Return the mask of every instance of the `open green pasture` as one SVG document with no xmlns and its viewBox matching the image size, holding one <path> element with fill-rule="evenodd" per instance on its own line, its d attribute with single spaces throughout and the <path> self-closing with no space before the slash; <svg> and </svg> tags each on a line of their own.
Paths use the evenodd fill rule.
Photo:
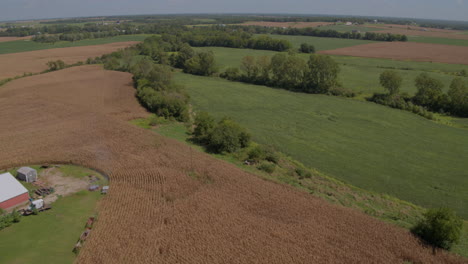
<svg viewBox="0 0 468 264">
<path fill-rule="evenodd" d="M 0 42 L 0 54 L 14 53 L 31 51 L 58 48 L 73 47 L 95 45 L 108 44 L 110 43 L 132 41 L 142 41 L 150 35 L 141 34 L 139 35 L 124 35 L 106 38 L 90 39 L 73 42 L 64 41 L 58 42 L 54 44 L 48 43 L 40 43 L 29 40 L 23 40 L 4 42 Z"/>
<path fill-rule="evenodd" d="M 413 94 L 417 91 L 414 82 L 415 78 L 422 72 L 427 72 L 429 75 L 442 81 L 447 89 L 455 75 L 463 69 L 468 70 L 468 65 L 447 64 L 424 62 L 401 61 L 386 59 L 381 59 L 365 58 L 346 56 L 332 56 L 334 60 L 340 64 L 341 71 L 339 75 L 339 79 L 343 86 L 356 92 L 360 92 L 365 95 L 369 95 L 375 92 L 385 92 L 379 83 L 379 75 L 384 71 L 388 69 L 393 69 L 399 72 L 403 78 L 403 82 L 401 91 Z M 204 47 L 196 49 L 201 50 L 210 50 L 214 53 L 220 71 L 224 70 L 228 67 L 240 67 L 243 56 L 274 56 L 277 52 L 272 51 L 245 49 L 224 48 L 218 47 Z M 296 54 L 307 60 L 310 55 L 306 54 Z M 464 78 L 468 81 L 468 78 Z"/>
<path fill-rule="evenodd" d="M 466 39 L 456 39 L 444 38 L 434 37 L 414 36 L 409 36 L 407 41 L 414 42 L 424 43 L 437 44 L 449 45 L 464 46 L 468 46 L 468 40 Z"/>
<path fill-rule="evenodd" d="M 389 194 L 428 208 L 433 207 L 446 206 L 456 209 L 463 217 L 468 218 L 468 176 L 466 178 L 468 150 L 468 134 L 465 129 L 451 127 L 435 123 L 410 113 L 367 102 L 323 95 L 310 95 L 265 87 L 234 82 L 212 77 L 200 77 L 179 73 L 175 76 L 177 82 L 186 86 L 196 110 L 205 110 L 218 117 L 230 116 L 249 129 L 252 133 L 255 141 L 266 144 L 272 144 L 280 150 L 310 167 L 315 168 L 331 176 L 365 189 Z"/>
</svg>

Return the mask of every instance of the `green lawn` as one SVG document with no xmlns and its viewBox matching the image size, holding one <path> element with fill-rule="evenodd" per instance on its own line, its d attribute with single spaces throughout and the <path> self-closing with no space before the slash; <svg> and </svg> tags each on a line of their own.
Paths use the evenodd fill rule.
<svg viewBox="0 0 468 264">
<path fill-rule="evenodd" d="M 455 39 L 443 38 L 433 37 L 413 36 L 409 36 L 408 39 L 411 42 L 416 42 L 425 43 L 436 44 L 451 45 L 464 46 L 468 46 L 468 40 L 460 39 Z"/>
<path fill-rule="evenodd" d="M 101 195 L 99 192 L 93 192 L 83 191 L 73 195 L 61 198 L 53 204 L 53 209 L 40 213 L 36 216 L 23 217 L 20 222 L 0 231 L 0 263 L 5 264 L 28 263 L 44 264 L 55 263 L 73 263 L 76 255 L 72 251 L 73 248 L 79 237 L 84 230 L 87 218 L 94 215 L 95 206 Z"/>
<path fill-rule="evenodd" d="M 40 50 L 57 48 L 74 47 L 82 46 L 97 45 L 113 43 L 117 42 L 136 41 L 142 41 L 150 35 L 140 34 L 142 35 L 124 35 L 113 37 L 96 39 L 92 39 L 84 40 L 73 42 L 58 42 L 54 44 L 46 43 L 40 43 L 28 40 L 24 40 L 4 42 L 0 42 L 0 54 L 16 53 L 21 52 Z"/>
<path fill-rule="evenodd" d="M 384 71 L 388 69 L 394 69 L 400 73 L 403 78 L 403 82 L 401 91 L 413 94 L 417 91 L 414 85 L 414 80 L 416 76 L 423 72 L 428 72 L 429 75 L 442 81 L 447 90 L 455 74 L 463 69 L 468 70 L 468 65 L 445 64 L 439 63 L 421 62 L 401 61 L 386 59 L 381 59 L 365 58 L 345 56 L 332 56 L 340 65 L 341 71 L 339 75 L 339 79 L 343 86 L 357 92 L 361 92 L 367 95 L 377 92 L 385 92 L 379 83 L 379 75 Z M 200 50 L 209 50 L 213 51 L 220 71 L 224 70 L 228 67 L 240 67 L 243 56 L 274 56 L 277 52 L 272 51 L 215 47 L 204 47 L 195 49 Z M 307 60 L 310 55 L 306 54 L 297 54 Z M 468 78 L 464 78 L 468 81 Z"/>
<path fill-rule="evenodd" d="M 295 48 L 299 48 L 302 43 L 305 43 L 315 45 L 316 51 L 329 50 L 347 47 L 371 43 L 375 43 L 375 41 L 361 40 L 350 39 L 330 38 L 303 36 L 278 35 L 277 35 L 268 35 L 271 37 L 277 39 L 284 39 L 289 41 Z M 260 34 L 256 35 L 259 36 Z"/>
<path fill-rule="evenodd" d="M 76 256 L 72 250 L 79 237 L 83 231 L 88 217 L 95 215 L 95 208 L 97 201 L 103 196 L 98 192 L 91 192 L 84 190 L 75 194 L 60 198 L 52 204 L 53 209 L 38 214 L 21 218 L 21 222 L 0 231 L 0 263 L 39 263 L 73 263 Z M 92 170 L 74 165 L 61 165 L 58 169 L 64 176 L 71 177 L 81 178 L 91 174 L 101 179 L 95 184 L 106 185 L 107 181 L 104 177 Z M 22 183 L 28 190 L 37 189 L 37 187 L 27 183 Z M 37 170 L 39 175 L 43 169 L 36 165 L 29 166 Z M 15 176 L 17 168 L 12 168 L 7 170 Z"/>
<path fill-rule="evenodd" d="M 196 110 L 203 110 L 213 113 L 216 117 L 229 116 L 250 129 L 256 141 L 266 144 L 272 144 L 280 150 L 310 167 L 315 168 L 331 176 L 365 189 L 389 194 L 425 207 L 449 206 L 457 210 L 463 217 L 468 218 L 468 191 L 467 163 L 468 151 L 468 134 L 465 129 L 451 127 L 435 123 L 410 113 L 367 102 L 321 95 L 310 95 L 265 87 L 232 82 L 216 78 L 201 77 L 178 73 L 175 80 L 186 86 Z"/>
</svg>

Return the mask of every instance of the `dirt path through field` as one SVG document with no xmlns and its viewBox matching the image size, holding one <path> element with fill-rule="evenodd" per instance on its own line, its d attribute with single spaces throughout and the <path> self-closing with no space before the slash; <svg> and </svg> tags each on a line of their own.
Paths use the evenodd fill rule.
<svg viewBox="0 0 468 264">
<path fill-rule="evenodd" d="M 242 171 L 233 165 L 220 161 L 202 153 L 189 151 L 191 147 L 130 124 L 127 120 L 148 115 L 135 100 L 130 73 L 105 71 L 96 66 L 83 66 L 17 80 L 0 87 L 0 126 L 4 128 L 0 130 L 0 168 L 16 167 L 23 164 L 72 163 L 96 169 L 110 176 L 111 191 L 99 204 L 99 220 L 78 257 L 77 263 L 378 263 L 402 263 L 407 260 L 416 263 L 464 263 L 461 259 L 441 253 L 433 256 L 430 249 L 421 247 L 418 241 L 405 230 L 381 222 L 354 210 L 330 204 L 309 194 L 287 186 L 266 181 Z M 212 180 L 204 183 L 191 176 L 194 172 Z"/>
<path fill-rule="evenodd" d="M 130 42 L 120 42 L 108 44 L 76 47 L 50 49 L 26 52 L 6 54 L 0 55 L 0 80 L 21 75 L 24 73 L 37 73 L 47 69 L 46 63 L 49 61 L 59 60 L 63 60 L 65 63 L 70 64 L 80 61 L 84 61 L 88 58 L 92 57 L 92 58 L 116 51 L 123 48 L 139 43 L 132 41 Z"/>
<path fill-rule="evenodd" d="M 468 64 L 468 47 L 420 43 L 404 42 L 375 42 L 377 43 L 366 44 L 343 48 L 332 50 L 321 51 L 318 53 L 334 55 L 344 55 L 360 57 L 381 58 L 385 58 L 399 60 L 405 60 L 422 61 L 457 64 Z"/>
</svg>

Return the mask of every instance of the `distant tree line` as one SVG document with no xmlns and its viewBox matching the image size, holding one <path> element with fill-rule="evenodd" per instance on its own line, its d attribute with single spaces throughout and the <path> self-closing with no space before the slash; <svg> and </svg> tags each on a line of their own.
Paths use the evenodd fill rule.
<svg viewBox="0 0 468 264">
<path fill-rule="evenodd" d="M 410 111 L 430 119 L 434 118 L 432 113 L 428 111 L 443 113 L 463 117 L 468 117 L 468 86 L 463 78 L 457 77 L 453 79 L 446 94 L 443 92 L 444 86 L 441 81 L 430 76 L 426 73 L 421 73 L 415 80 L 415 84 L 417 91 L 414 97 L 404 93 L 400 93 L 399 89 L 402 83 L 402 78 L 396 71 L 386 70 L 380 76 L 380 84 L 389 92 L 385 94 L 377 93 L 367 100 L 392 107 Z"/>
<path fill-rule="evenodd" d="M 182 41 L 187 43 L 194 47 L 201 47 L 212 46 L 236 48 L 244 48 L 279 51 L 285 51 L 291 48 L 291 44 L 286 40 L 274 39 L 270 37 L 266 36 L 253 37 L 252 35 L 244 31 L 232 31 L 200 29 L 198 30 L 190 31 L 182 33 L 180 37 Z"/>
<path fill-rule="evenodd" d="M 320 37 L 336 38 L 351 39 L 355 39 L 377 41 L 407 41 L 408 39 L 406 35 L 395 34 L 387 33 L 382 33 L 368 32 L 364 33 L 356 32 L 341 32 L 334 30 L 328 29 L 324 30 L 317 28 L 310 27 L 306 28 L 283 28 L 273 27 L 251 26 L 246 26 L 232 25 L 225 28 L 232 30 L 239 30 L 243 28 L 246 31 L 250 33 L 261 34 L 268 34 L 291 35 L 309 36 Z"/>
<path fill-rule="evenodd" d="M 242 59 L 241 68 L 228 68 L 220 76 L 233 81 L 238 81 L 260 85 L 283 88 L 289 90 L 308 93 L 353 96 L 354 94 L 342 87 L 338 81 L 339 66 L 331 57 L 324 55 L 310 55 L 308 62 L 293 54 L 278 53 L 272 57 L 264 56 L 257 57 L 247 56 Z"/>
</svg>

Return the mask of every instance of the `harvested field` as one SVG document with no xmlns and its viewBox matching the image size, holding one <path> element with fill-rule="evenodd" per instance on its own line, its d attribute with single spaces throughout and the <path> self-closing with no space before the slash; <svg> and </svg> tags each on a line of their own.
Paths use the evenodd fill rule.
<svg viewBox="0 0 468 264">
<path fill-rule="evenodd" d="M 92 57 L 100 56 L 104 54 L 110 53 L 137 43 L 132 41 L 133 42 L 121 42 L 102 45 L 84 46 L 80 47 L 60 48 L 27 52 L 7 54 L 0 55 L 0 80 L 21 75 L 24 73 L 37 73 L 47 69 L 46 63 L 49 61 L 58 60 L 60 59 L 69 64 L 75 63 L 79 61 L 85 61 L 87 58 Z"/>
<path fill-rule="evenodd" d="M 135 100 L 130 73 L 103 71 L 97 66 L 82 66 L 13 81 L 0 88 L 0 125 L 9 129 L 0 130 L 2 149 L 0 153 L 0 168 L 14 167 L 24 164 L 59 163 L 73 163 L 96 169 L 108 175 L 111 181 L 111 192 L 98 204 L 99 218 L 88 241 L 78 257 L 77 263 L 401 263 L 406 260 L 415 263 L 467 263 L 462 259 L 442 252 L 432 256 L 431 249 L 425 248 L 407 231 L 379 221 L 353 210 L 333 205 L 291 187 L 269 182 L 242 171 L 233 165 L 222 162 L 202 153 L 190 151 L 188 146 L 131 125 L 127 120 L 148 115 Z M 196 178 L 211 179 L 202 182 Z M 25 101 L 32 103 L 26 108 Z M 193 177 L 194 172 L 202 177 Z"/>
<path fill-rule="evenodd" d="M 6 42 L 11 41 L 24 40 L 31 39 L 31 36 L 28 36 L 24 37 L 0 37 L 0 42 Z"/>
<path fill-rule="evenodd" d="M 365 27 L 383 29 L 377 32 L 382 33 L 403 34 L 409 36 L 418 36 L 435 37 L 453 39 L 463 39 L 468 40 L 468 35 L 463 35 L 464 31 L 456 30 L 439 29 L 433 28 L 427 28 L 414 26 L 398 25 L 387 24 L 383 25 L 365 25 Z"/>
<path fill-rule="evenodd" d="M 405 60 L 422 61 L 446 63 L 457 64 L 468 64 L 468 47 L 459 46 L 445 45 L 423 43 L 401 42 L 380 42 L 354 46 L 332 50 L 322 51 L 318 52 L 323 54 L 340 55 L 375 58 L 385 58 L 399 60 Z"/>
<path fill-rule="evenodd" d="M 239 25 L 250 26 L 254 26 L 275 27 L 286 27 L 299 28 L 314 27 L 318 27 L 328 25 L 332 25 L 336 23 L 324 22 L 270 22 L 256 21 L 252 21 L 250 22 L 246 22 Z"/>
</svg>

